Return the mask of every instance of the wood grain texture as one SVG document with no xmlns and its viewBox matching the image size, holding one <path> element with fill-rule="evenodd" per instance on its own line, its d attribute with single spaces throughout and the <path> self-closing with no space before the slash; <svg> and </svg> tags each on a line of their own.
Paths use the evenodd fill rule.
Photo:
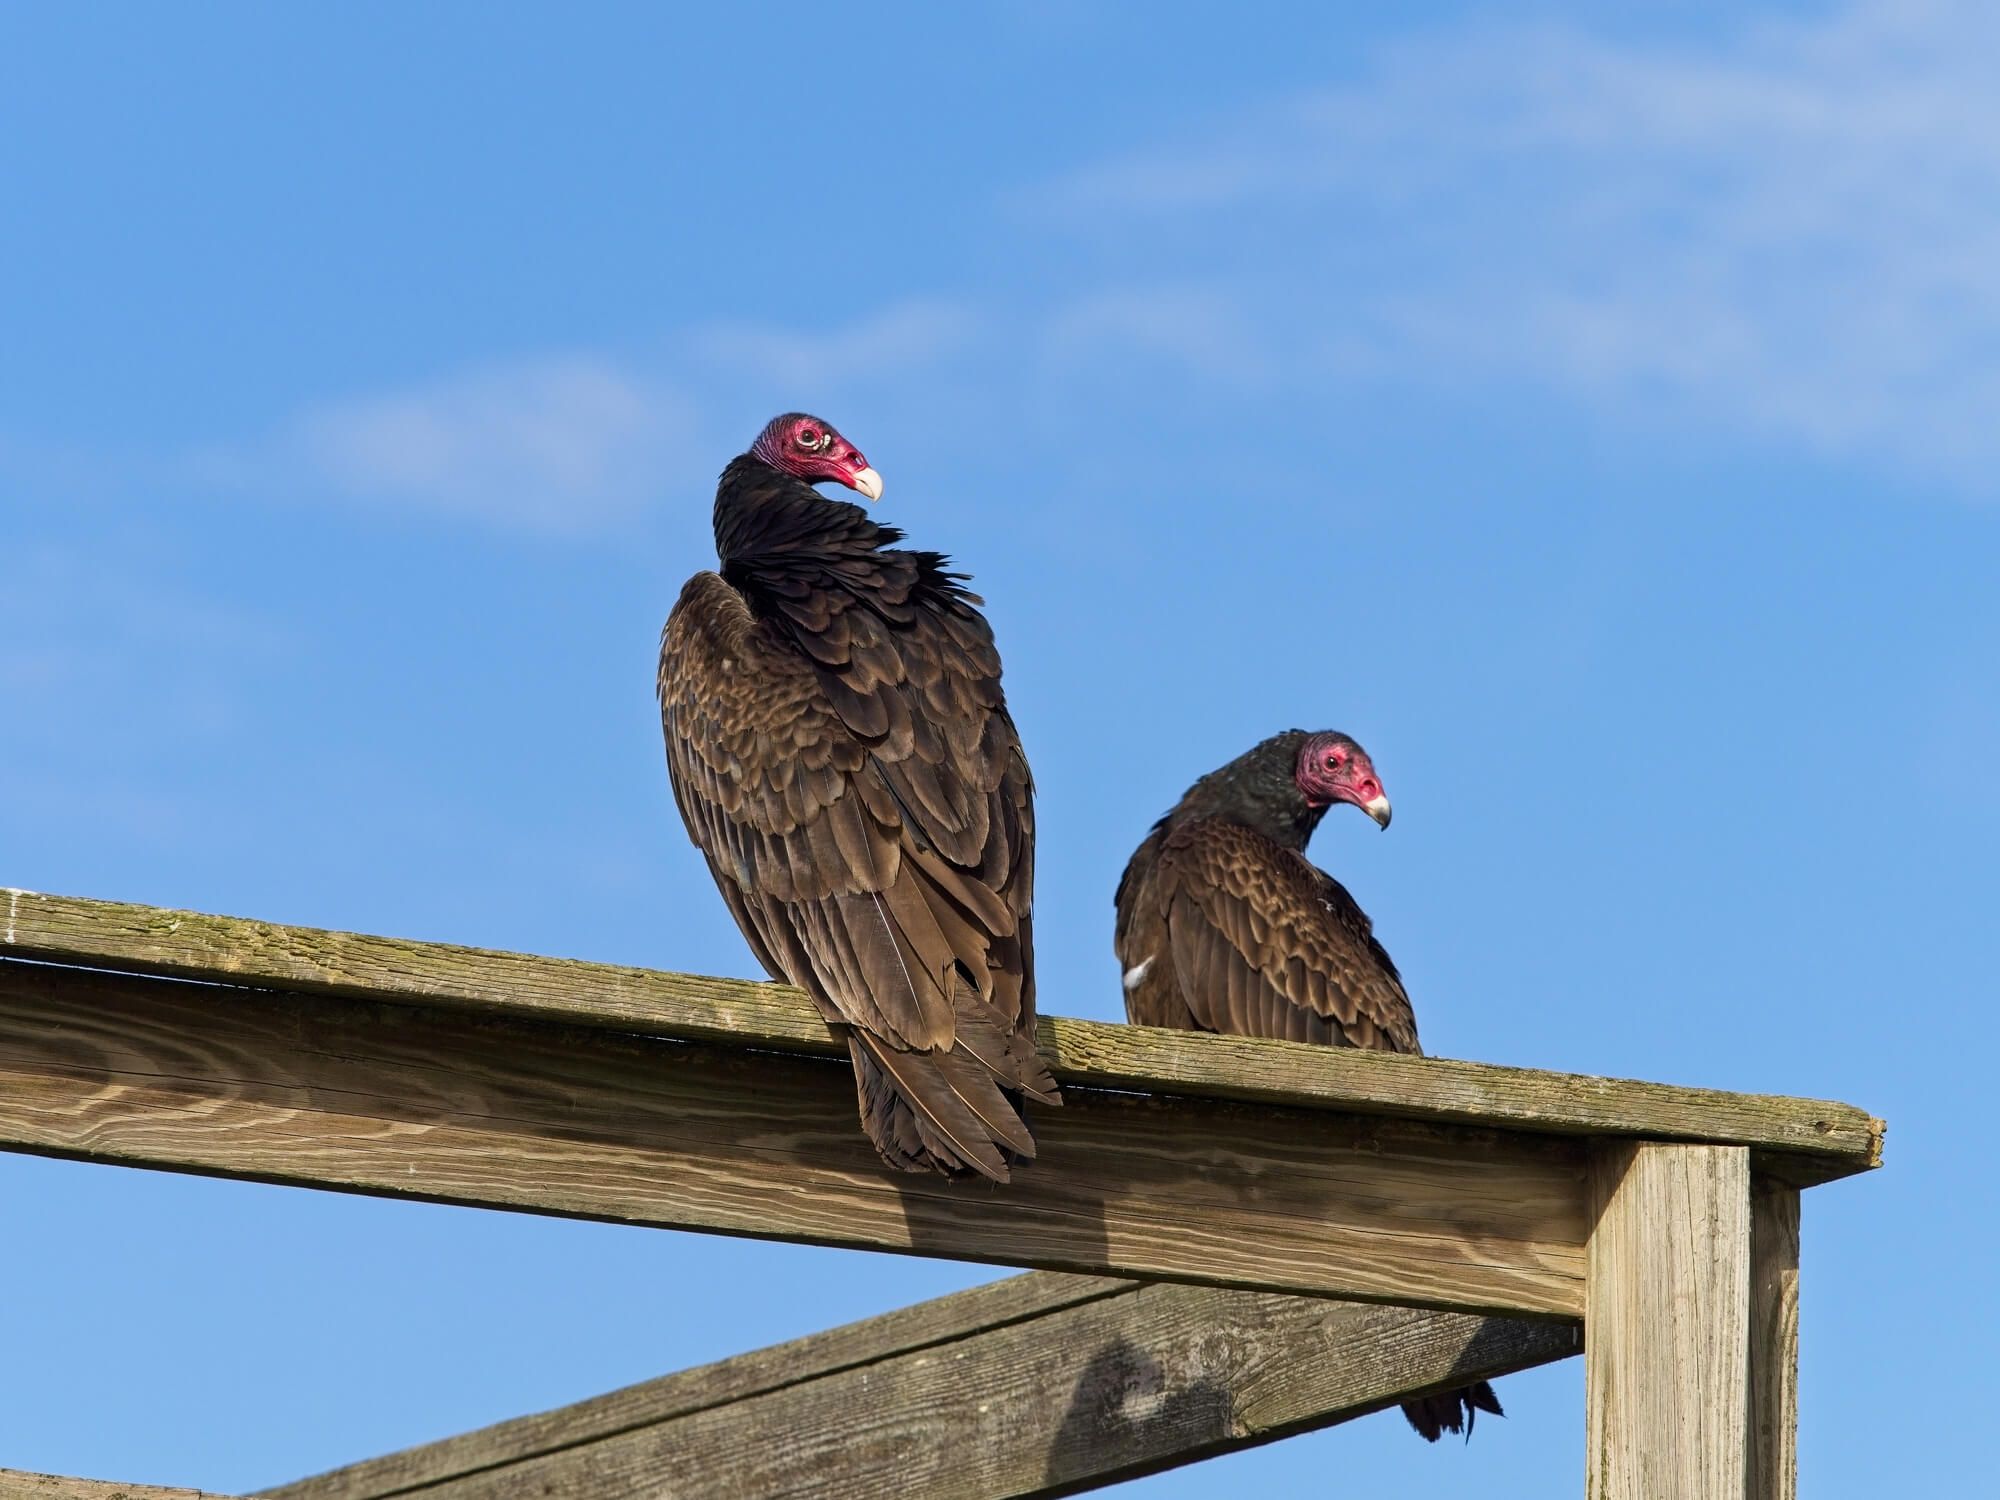
<svg viewBox="0 0 2000 1500">
<path fill-rule="evenodd" d="M 1750 1170 L 1747 1150 L 1733 1147 L 1620 1142 L 1604 1144 L 1594 1155 L 1591 1174 L 1595 1219 L 1589 1245 L 1586 1380 L 1586 1492 L 1591 1500 L 1713 1500 L 1745 1494 L 1749 1412 Z"/>
<path fill-rule="evenodd" d="M 392 1494 L 435 1500 L 742 1500 L 746 1497 L 919 1495 L 935 1500 L 1063 1495 L 1348 1419 L 1451 1382 L 1501 1375 L 1577 1352 L 1575 1324 L 1499 1319 L 1204 1288 L 1061 1280 L 1030 1276 L 889 1315 L 913 1319 L 901 1334 L 887 1335 L 880 1319 L 678 1375 L 521 1423 L 511 1423 L 267 1492 L 271 1500 L 384 1500 Z M 993 1297 L 1043 1304 L 1038 1311 L 997 1324 L 985 1323 Z"/>
<path fill-rule="evenodd" d="M 12 1470 L 0 1470 L 0 1500 L 231 1500 L 219 1493 L 178 1487 L 164 1487 L 75 1478 Z"/>
<path fill-rule="evenodd" d="M 883 1315 L 624 1388 L 559 1409 L 520 1418 L 351 1465 L 263 1492 L 276 1500 L 371 1500 L 611 1438 L 638 1429 L 938 1346 L 958 1344 L 1096 1300 L 1129 1294 L 1140 1284 L 1128 1280 L 1033 1272 L 897 1310 Z"/>
<path fill-rule="evenodd" d="M 1575 1316 L 1582 1311 L 1586 1203 L 1583 1143 L 1558 1138 L 1216 1101 L 1081 1090 L 1061 1109 L 1036 1112 L 1041 1158 L 1010 1188 L 889 1172 L 857 1129 L 846 1063 L 334 997 L 293 995 L 0 961 L 0 1146 L 76 1158 L 585 1218 L 1063 1270 L 1340 1296 L 1487 1312 Z"/>
<path fill-rule="evenodd" d="M 1800 1233 L 1800 1195 L 1796 1189 L 1756 1176 L 1752 1188 L 1750 1318 L 1750 1444 L 1748 1494 L 1751 1500 L 1796 1500 Z"/>
<path fill-rule="evenodd" d="M 360 935 L 1 889 L 0 954 L 85 966 L 364 999 L 404 1001 L 489 1015 L 808 1055 L 845 1056 L 845 1048 L 802 993 L 788 987 Z M 1883 1122 L 1841 1103 L 1720 1091 L 1042 1016 L 1037 1044 L 1062 1085 L 1187 1095 L 1560 1134 L 1702 1141 L 1755 1148 L 1758 1168 L 1801 1187 L 1880 1165 Z"/>
</svg>

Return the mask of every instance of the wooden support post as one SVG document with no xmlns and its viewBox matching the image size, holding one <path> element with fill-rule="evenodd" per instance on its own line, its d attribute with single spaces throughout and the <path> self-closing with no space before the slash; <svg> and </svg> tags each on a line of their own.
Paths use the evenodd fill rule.
<svg viewBox="0 0 2000 1500">
<path fill-rule="evenodd" d="M 1800 1243 L 1800 1195 L 1798 1190 L 1759 1174 L 1753 1178 L 1751 1240 L 1750 1411 L 1749 1500 L 1797 1500 L 1797 1387 Z"/>
<path fill-rule="evenodd" d="M 1721 1500 L 1746 1494 L 1749 1423 L 1751 1225 L 1749 1152 L 1739 1147 L 1620 1142 L 1599 1144 L 1592 1159 L 1593 1226 L 1589 1240 L 1586 1303 L 1586 1493 L 1590 1500 Z"/>
<path fill-rule="evenodd" d="M 1374 1306 L 1237 1291 L 1033 1273 L 792 1342 L 266 1491 L 269 1500 L 648 1500 L 669 1492 L 679 1500 L 739 1500 L 748 1496 L 923 1496 L 927 1500 L 1022 1500 L 1077 1492 L 1357 1417 L 1408 1396 L 1565 1358 L 1579 1349 L 1578 1325 Z"/>
</svg>

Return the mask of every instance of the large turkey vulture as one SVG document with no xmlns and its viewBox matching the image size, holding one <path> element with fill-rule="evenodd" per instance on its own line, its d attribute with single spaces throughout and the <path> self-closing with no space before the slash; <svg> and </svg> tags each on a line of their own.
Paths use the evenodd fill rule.
<svg viewBox="0 0 2000 1500">
<path fill-rule="evenodd" d="M 794 412 L 777 418 L 721 474 L 713 515 L 721 572 L 698 572 L 685 586 L 663 632 L 658 684 L 670 777 L 682 818 L 755 956 L 771 977 L 801 987 L 848 1037 L 864 1128 L 887 1163 L 907 1171 L 978 1172 L 1000 1181 L 1036 1151 L 1019 1096 L 1060 1104 L 1054 1080 L 1034 1048 L 1032 777 L 1001 689 L 1001 665 L 988 624 L 942 554 L 894 547 L 904 534 L 813 488 L 831 479 L 876 500 L 880 476 L 829 423 Z"/>
<path fill-rule="evenodd" d="M 1303 852 L 1321 818 L 1336 801 L 1357 805 L 1386 830 L 1391 808 L 1367 752 L 1344 733 L 1292 730 L 1278 734 L 1196 782 L 1154 827 L 1129 860 L 1116 892 L 1115 950 L 1121 966 L 1128 1019 L 1138 1024 L 1420 1054 L 1415 1018 L 1397 970 L 1349 891 L 1306 859 Z M 1502 1412 L 1490 1385 L 1482 1383 L 1404 1403 L 1404 1413 L 1420 1434 L 1434 1442 L 1444 1430 L 1470 1432 L 1476 1411 Z"/>
</svg>

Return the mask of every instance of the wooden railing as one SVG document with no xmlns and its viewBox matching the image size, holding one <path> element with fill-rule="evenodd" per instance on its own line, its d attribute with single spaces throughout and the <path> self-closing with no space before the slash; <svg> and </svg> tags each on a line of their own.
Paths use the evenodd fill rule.
<svg viewBox="0 0 2000 1500">
<path fill-rule="evenodd" d="M 1068 1357 L 1021 1388 L 961 1385 L 978 1448 L 934 1456 L 953 1475 L 903 1492 L 987 1496 L 1064 1493 L 1359 1414 L 1407 1395 L 1569 1354 L 1587 1316 L 1592 1495 L 1790 1495 L 1798 1189 L 1880 1165 L 1883 1123 L 1845 1105 L 1045 1017 L 1037 1037 L 1067 1101 L 1033 1113 L 1039 1157 L 1007 1187 L 888 1172 L 859 1133 L 845 1048 L 798 991 L 771 986 L 0 890 L 0 1149 L 496 1208 L 1033 1267 L 1046 1272 L 742 1359 L 601 1399 L 627 1415 L 606 1426 L 590 1403 L 288 1487 L 301 1500 L 623 1494 L 575 1476 L 644 1472 L 650 1455 L 678 1453 L 679 1494 L 776 1494 L 786 1473 L 829 1480 L 828 1431 L 857 1369 L 916 1404 L 896 1432 L 915 1431 L 941 1388 L 917 1367 L 997 1371 L 1059 1327 Z M 1158 1400 L 1075 1405 L 1133 1359 Z M 765 1452 L 741 1436 L 780 1412 L 797 1440 Z M 833 1493 L 875 1494 L 866 1443 Z M 897 1463 L 921 1464 L 922 1442 L 897 1440 Z M 519 1489 L 532 1469 L 556 1488 Z"/>
</svg>

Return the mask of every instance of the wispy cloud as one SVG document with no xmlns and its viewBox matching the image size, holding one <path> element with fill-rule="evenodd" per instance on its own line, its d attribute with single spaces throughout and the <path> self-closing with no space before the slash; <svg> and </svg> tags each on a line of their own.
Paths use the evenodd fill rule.
<svg viewBox="0 0 2000 1500">
<path fill-rule="evenodd" d="M 302 411 L 277 434 L 255 443 L 207 449 L 193 463 L 200 476 L 258 490 L 347 502 L 438 511 L 541 532 L 587 532 L 620 522 L 658 493 L 662 478 L 695 431 L 695 403 L 671 387 L 598 356 L 563 355 L 456 373 L 427 384 L 315 404 Z"/>
<path fill-rule="evenodd" d="M 2000 10 L 1965 0 L 1864 0 L 1814 22 L 1754 23 L 1706 48 L 1623 43 L 1547 28 L 1437 31 L 1385 50 L 1359 82 L 1275 101 L 1194 141 L 1085 168 L 1030 195 L 998 230 L 1019 251 L 991 276 L 830 329 L 724 322 L 679 331 L 641 359 L 575 353 L 447 374 L 435 382 L 311 406 L 268 440 L 205 453 L 201 470 L 266 492 L 427 510 L 539 533 L 615 530 L 690 473 L 713 474 L 717 453 L 782 406 L 871 412 L 914 433 L 939 413 L 1056 405 L 1086 422 L 1169 381 L 1276 398 L 1354 381 L 1485 392 L 1533 389 L 1661 420 L 1695 436 L 1731 433 L 1989 497 L 2000 488 L 2000 70 Z"/>
<path fill-rule="evenodd" d="M 1439 35 L 1386 52 L 1364 83 L 1279 102 L 1201 143 L 1097 166 L 1053 187 L 1041 209 L 1099 247 L 1105 274 L 1197 267 L 1292 371 L 1338 367 L 1460 383 L 1531 378 L 1596 399 L 1666 403 L 1713 422 L 1990 491 L 2000 443 L 2000 141 L 2000 10 L 1959 0 L 1870 2 L 1814 24 L 1756 25 L 1720 49 L 1667 51 L 1539 30 Z"/>
<path fill-rule="evenodd" d="M 766 416 L 783 405 L 820 403 L 862 384 L 905 381 L 974 343 L 980 326 L 972 311 L 951 303 L 900 304 L 851 326 L 816 333 L 749 324 L 715 324 L 693 330 L 647 359 L 571 353 L 453 372 L 427 383 L 314 403 L 261 439 L 202 448 L 183 467 L 198 482 L 274 497 L 442 513 L 510 529 L 550 534 L 617 530 L 688 473 L 714 474 L 716 429 L 729 424 L 727 441 L 747 439 L 745 410 Z"/>
</svg>

